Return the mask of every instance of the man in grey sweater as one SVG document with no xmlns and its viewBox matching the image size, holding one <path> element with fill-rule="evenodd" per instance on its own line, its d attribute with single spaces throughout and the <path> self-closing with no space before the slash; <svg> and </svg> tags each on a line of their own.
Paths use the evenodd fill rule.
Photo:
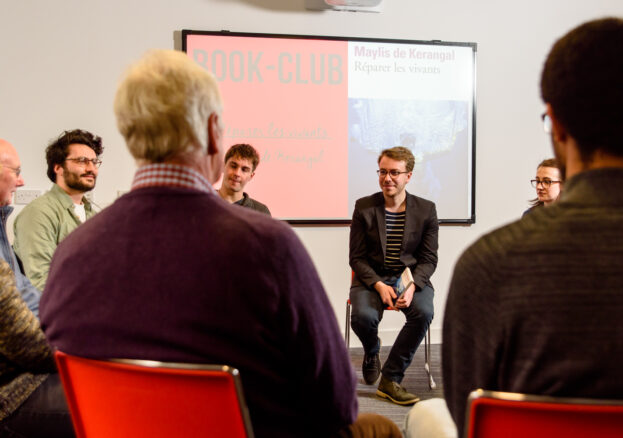
<svg viewBox="0 0 623 438">
<path fill-rule="evenodd" d="M 566 178 L 565 189 L 559 202 L 482 237 L 463 254 L 456 265 L 448 298 L 443 329 L 443 374 L 446 402 L 462 437 L 467 397 L 470 391 L 479 388 L 547 395 L 623 399 L 623 318 L 623 164 L 623 112 L 620 107 L 623 100 L 623 20 L 613 18 L 590 22 L 576 28 L 556 42 L 544 64 L 540 90 L 546 107 L 543 119 L 562 173 Z"/>
</svg>

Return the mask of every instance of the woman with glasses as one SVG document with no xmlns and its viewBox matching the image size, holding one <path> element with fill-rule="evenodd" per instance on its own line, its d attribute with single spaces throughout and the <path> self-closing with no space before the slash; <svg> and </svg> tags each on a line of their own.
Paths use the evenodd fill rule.
<svg viewBox="0 0 623 438">
<path fill-rule="evenodd" d="M 538 166 L 535 179 L 531 180 L 531 184 L 536 190 L 537 197 L 531 201 L 531 207 L 523 213 L 524 216 L 536 208 L 551 205 L 559 198 L 563 183 L 560 172 L 555 159 L 551 158 L 543 160 Z"/>
</svg>

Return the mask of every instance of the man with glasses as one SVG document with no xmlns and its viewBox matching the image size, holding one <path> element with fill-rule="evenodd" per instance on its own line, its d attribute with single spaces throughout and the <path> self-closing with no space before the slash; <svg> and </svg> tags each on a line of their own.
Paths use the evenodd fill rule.
<svg viewBox="0 0 623 438">
<path fill-rule="evenodd" d="M 79 225 L 95 214 L 92 205 L 84 194 L 94 189 L 101 161 L 99 157 L 103 150 L 101 138 L 87 131 L 77 129 L 64 132 L 46 148 L 47 175 L 54 184 L 48 192 L 28 204 L 17 217 L 14 224 L 15 239 L 14 244 L 15 251 L 21 260 L 26 275 L 37 288 L 44 290 L 52 257 L 58 244 Z"/>
<path fill-rule="evenodd" d="M 448 296 L 443 328 L 443 375 L 445 398 L 458 429 L 458 437 L 463 435 L 468 393 L 477 389 L 584 398 L 623 399 L 623 232 L 623 112 L 620 107 L 623 100 L 623 19 L 609 18 L 586 23 L 574 29 L 557 41 L 546 59 L 541 78 L 541 94 L 546 107 L 545 124 L 565 185 L 559 200 L 549 207 L 535 210 L 521 220 L 487 234 L 466 250 L 456 264 Z"/>
<path fill-rule="evenodd" d="M 0 216 L 1 220 L 0 233 L 0 257 L 8 263 L 15 276 L 15 280 L 17 288 L 28 307 L 35 315 L 38 315 L 39 303 L 41 295 L 40 291 L 36 289 L 22 272 L 16 259 L 15 254 L 7 236 L 6 225 L 8 218 L 14 209 L 11 205 L 13 195 L 17 188 L 24 185 L 24 180 L 21 174 L 20 160 L 16 150 L 11 143 L 0 138 Z"/>
<path fill-rule="evenodd" d="M 400 405 L 410 405 L 420 400 L 417 396 L 406 391 L 400 384 L 417 348 L 425 335 L 433 316 L 433 289 L 430 278 L 437 266 L 438 232 L 438 221 L 434 202 L 406 193 L 406 186 L 411 177 L 415 161 L 412 152 L 404 147 L 396 147 L 382 151 L 378 159 L 379 184 L 382 191 L 357 200 L 351 222 L 349 261 L 354 274 L 349 296 L 352 306 L 351 326 L 364 346 L 363 377 L 366 384 L 372 385 L 382 375 L 376 394 Z M 378 337 L 378 325 L 387 306 L 405 313 L 406 322 L 396 339 L 385 363 L 381 369 L 379 354 L 381 343 Z M 414 282 L 398 300 L 393 286 L 406 267 L 411 271 Z"/>
</svg>

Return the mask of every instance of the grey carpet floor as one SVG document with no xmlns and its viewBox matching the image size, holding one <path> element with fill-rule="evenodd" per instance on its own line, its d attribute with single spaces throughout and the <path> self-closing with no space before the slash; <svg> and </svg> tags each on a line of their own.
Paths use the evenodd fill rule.
<svg viewBox="0 0 623 438">
<path fill-rule="evenodd" d="M 376 390 L 378 383 L 374 385 L 366 385 L 363 380 L 361 369 L 363 358 L 363 348 L 351 348 L 349 352 L 358 379 L 357 392 L 360 414 L 369 412 L 381 414 L 393 420 L 402 431 L 404 424 L 404 418 L 410 408 L 397 405 L 387 400 L 376 396 Z M 431 344 L 431 370 L 436 385 L 436 389 L 429 389 L 428 376 L 424 367 L 425 357 L 423 343 L 418 349 L 412 362 L 406 373 L 402 385 L 409 391 L 416 394 L 423 400 L 435 397 L 443 398 L 443 390 L 441 374 L 440 344 Z M 383 364 L 391 347 L 381 347 L 380 359 Z"/>
</svg>

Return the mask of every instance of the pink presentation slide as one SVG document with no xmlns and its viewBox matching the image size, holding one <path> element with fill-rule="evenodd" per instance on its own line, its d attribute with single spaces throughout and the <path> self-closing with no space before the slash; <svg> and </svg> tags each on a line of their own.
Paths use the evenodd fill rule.
<svg viewBox="0 0 623 438">
<path fill-rule="evenodd" d="M 334 219 L 348 216 L 348 114 L 348 88 L 347 41 L 306 40 L 305 45 L 295 39 L 254 38 L 190 35 L 187 41 L 187 54 L 198 64 L 214 74 L 218 80 L 224 103 L 223 111 L 225 148 L 237 143 L 249 143 L 259 151 L 261 161 L 254 178 L 244 189 L 250 196 L 267 205 L 275 217 L 283 219 Z"/>
</svg>

